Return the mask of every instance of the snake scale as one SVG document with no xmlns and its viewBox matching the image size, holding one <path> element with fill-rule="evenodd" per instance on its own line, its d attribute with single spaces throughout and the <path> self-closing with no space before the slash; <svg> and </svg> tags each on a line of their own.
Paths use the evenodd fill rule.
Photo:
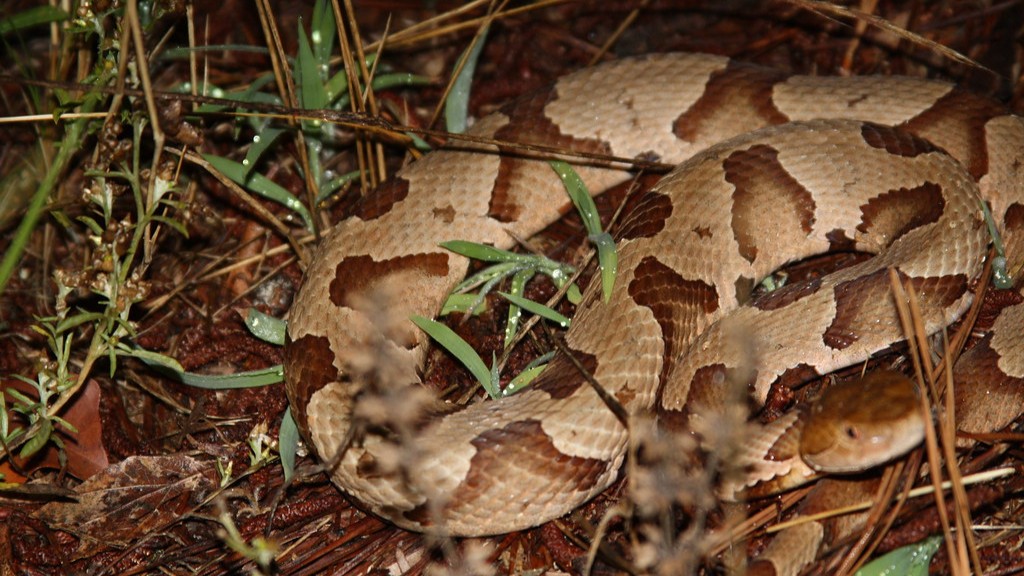
<svg viewBox="0 0 1024 576">
<path fill-rule="evenodd" d="M 896 270 L 921 301 L 928 330 L 936 331 L 956 320 L 968 306 L 989 242 L 978 197 L 984 198 L 1012 248 L 1024 218 L 1022 159 L 1024 155 L 1024 122 L 998 104 L 943 82 L 904 77 L 798 77 L 717 56 L 666 53 L 615 61 L 564 77 L 548 89 L 525 96 L 474 123 L 471 136 L 679 165 L 649 191 L 615 231 L 620 262 L 612 297 L 605 303 L 597 286 L 589 286 L 564 339 L 566 350 L 629 413 L 655 413 L 666 428 L 702 429 L 726 401 L 724 382 L 741 377 L 756 402 L 764 402 L 772 383 L 797 373 L 807 378 L 849 366 L 903 338 L 890 297 L 889 269 Z M 406 318 L 435 315 L 446 295 L 466 274 L 468 261 L 437 246 L 455 238 L 508 248 L 557 219 L 571 207 L 561 182 L 547 162 L 485 144 L 459 144 L 427 154 L 362 200 L 349 218 L 335 225 L 316 252 L 291 310 L 285 358 L 287 391 L 296 421 L 330 471 L 333 481 L 365 508 L 405 528 L 422 531 L 435 524 L 453 535 L 474 536 L 517 531 L 563 515 L 602 491 L 615 479 L 626 456 L 627 430 L 564 354 L 558 354 L 528 390 L 500 400 L 454 406 L 430 399 L 433 411 L 416 421 L 414 438 L 398 446 L 396 431 L 361 422 L 363 395 L 381 379 L 403 385 L 398 394 L 416 395 L 428 339 Z M 751 303 L 751 291 L 761 279 L 786 263 L 834 250 L 859 250 L 876 256 L 822 278 L 789 286 Z M 1024 375 L 1021 340 L 1008 326 L 1021 325 L 1024 306 L 1010 307 L 974 355 L 999 376 L 1017 383 Z M 599 192 L 632 176 L 623 166 L 598 161 L 576 167 L 591 191 Z M 977 427 L 1000 427 L 1015 415 L 980 416 Z"/>
</svg>

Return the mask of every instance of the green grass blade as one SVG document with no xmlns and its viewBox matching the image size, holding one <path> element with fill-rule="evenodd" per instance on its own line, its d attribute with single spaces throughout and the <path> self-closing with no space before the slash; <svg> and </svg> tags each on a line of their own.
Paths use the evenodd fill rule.
<svg viewBox="0 0 1024 576">
<path fill-rule="evenodd" d="M 283 369 L 281 364 L 268 368 L 227 375 L 207 375 L 188 372 L 180 372 L 175 375 L 182 383 L 198 388 L 214 390 L 223 390 L 261 387 L 278 384 L 283 381 Z"/>
<path fill-rule="evenodd" d="M 0 262 L 0 294 L 3 294 L 10 277 L 20 260 L 23 252 L 36 225 L 45 210 L 46 202 L 66 168 L 70 160 L 81 146 L 84 132 L 88 125 L 85 119 L 71 122 L 58 150 L 57 154 L 34 193 L 23 218 L 16 230 L 10 244 L 5 251 Z M 84 113 L 92 112 L 100 101 L 101 95 L 92 94 L 85 99 L 80 111 Z"/>
<path fill-rule="evenodd" d="M 992 282 L 995 287 L 1001 289 L 1007 289 L 1012 288 L 1014 283 L 1011 273 L 1007 269 L 1007 261 L 1003 242 L 988 205 L 985 201 L 981 201 L 980 204 L 987 227 L 993 242 L 993 247 L 995 251 L 995 256 L 992 260 Z"/>
<path fill-rule="evenodd" d="M 284 345 L 286 337 L 287 323 L 282 320 L 263 313 L 253 308 L 249 308 L 245 319 L 245 323 L 251 333 L 258 338 L 269 343 L 280 346 Z"/>
<path fill-rule="evenodd" d="M 177 360 L 169 356 L 156 352 L 137 347 L 132 347 L 128 345 L 118 346 L 117 351 L 124 355 L 136 358 L 151 366 L 160 366 L 175 372 L 183 373 L 184 369 Z"/>
<path fill-rule="evenodd" d="M 475 294 L 450 294 L 446 300 L 439 315 L 441 317 L 454 312 L 467 313 L 477 315 L 487 310 L 486 299 Z"/>
<path fill-rule="evenodd" d="M 431 84 L 430 78 L 410 73 L 398 72 L 376 75 L 371 84 L 375 92 L 394 88 L 403 88 L 407 87 L 427 85 Z"/>
<path fill-rule="evenodd" d="M 526 262 L 530 261 L 535 257 L 515 253 L 483 244 L 459 240 L 454 240 L 440 243 L 441 247 L 458 254 L 473 259 L 488 262 Z"/>
<path fill-rule="evenodd" d="M 119 353 L 135 357 L 150 366 L 169 375 L 184 384 L 202 389 L 219 390 L 260 387 L 277 384 L 283 381 L 283 369 L 281 365 L 276 365 L 268 368 L 227 375 L 208 375 L 186 372 L 176 360 L 165 355 L 139 348 L 119 349 Z"/>
<path fill-rule="evenodd" d="M 283 416 L 279 431 L 278 448 L 285 480 L 289 481 L 294 475 L 296 456 L 298 446 L 300 438 L 297 425 L 288 406 Z"/>
<path fill-rule="evenodd" d="M 590 240 L 597 246 L 599 265 L 601 272 L 603 301 L 607 302 L 611 295 L 617 273 L 618 257 L 613 238 L 607 232 L 603 232 L 596 235 L 591 236 Z"/>
<path fill-rule="evenodd" d="M 505 277 L 516 272 L 522 268 L 521 264 L 513 263 L 502 263 L 489 266 L 472 275 L 458 285 L 452 292 L 465 292 L 479 286 L 485 286 L 481 293 L 486 294 L 496 283 L 501 281 Z"/>
<path fill-rule="evenodd" d="M 408 132 L 406 134 L 411 140 L 414 147 L 418 150 L 425 153 L 433 150 L 429 143 L 428 143 L 419 136 Z"/>
<path fill-rule="evenodd" d="M 307 208 L 296 197 L 279 185 L 259 173 L 253 173 L 247 176 L 245 167 L 240 164 L 229 159 L 213 155 L 204 154 L 203 158 L 219 171 L 231 180 L 242 186 L 263 197 L 283 205 L 290 209 L 301 217 L 307 230 L 313 231 L 312 218 Z"/>
<path fill-rule="evenodd" d="M 939 536 L 932 536 L 918 543 L 896 549 L 868 563 L 855 573 L 855 576 L 927 576 L 929 572 L 928 567 L 932 557 L 941 545 L 943 538 Z"/>
<path fill-rule="evenodd" d="M 37 6 L 39 7 L 29 8 L 11 16 L 0 20 L 0 34 L 6 34 L 11 32 L 23 30 L 34 26 L 64 21 L 68 19 L 68 14 L 64 11 L 53 6 Z"/>
<path fill-rule="evenodd" d="M 430 78 L 409 73 L 394 72 L 394 73 L 379 74 L 373 78 L 371 85 L 374 91 L 381 91 L 394 88 L 428 85 L 432 83 Z M 342 70 L 336 74 L 327 82 L 325 90 L 328 97 L 329 105 L 336 109 L 344 109 L 349 106 L 350 100 L 347 90 L 348 80 L 346 71 Z M 412 134 L 406 134 L 414 139 L 416 147 L 422 150 L 429 150 L 430 148 L 422 139 Z M 373 58 L 367 58 L 368 62 Z"/>
<path fill-rule="evenodd" d="M 325 85 L 325 93 L 331 106 L 335 108 L 346 108 L 350 101 L 348 97 L 348 76 L 346 70 L 343 69 L 335 74 Z"/>
<path fill-rule="evenodd" d="M 531 313 L 542 317 L 557 324 L 562 328 L 568 328 L 572 320 L 549 307 L 529 299 L 513 294 L 498 291 L 500 295 L 508 300 L 515 305 Z"/>
<path fill-rule="evenodd" d="M 320 67 L 313 52 L 305 32 L 302 28 L 302 22 L 300 18 L 298 35 L 299 45 L 299 50 L 295 68 L 296 84 L 298 84 L 300 105 L 306 109 L 321 109 L 326 107 L 327 101 L 327 94 L 319 73 Z"/>
<path fill-rule="evenodd" d="M 346 70 L 342 69 L 329 78 L 324 84 L 324 91 L 327 102 L 326 106 L 334 109 L 343 110 L 349 107 L 351 100 L 348 91 L 348 74 Z M 371 82 L 372 90 L 381 91 L 401 87 L 409 87 L 432 84 L 430 78 L 409 73 L 393 72 L 391 73 L 379 73 L 374 76 Z M 421 150 L 430 150 L 429 146 L 420 137 L 410 134 L 406 134 L 413 139 L 415 147 Z M 365 61 L 366 69 L 372 69 L 375 55 L 369 54 Z M 361 85 L 358 92 L 362 93 Z"/>
<path fill-rule="evenodd" d="M 245 157 L 242 162 L 243 172 L 243 177 L 247 178 L 258 162 L 263 153 L 271 147 L 278 138 L 284 131 L 283 129 L 266 127 L 253 136 L 252 142 L 247 151 Z"/>
<path fill-rule="evenodd" d="M 603 232 L 598 212 L 591 196 L 585 184 L 570 164 L 563 161 L 551 160 L 550 164 L 562 181 L 588 232 L 588 239 L 596 245 L 602 276 L 602 292 L 604 301 L 609 301 L 617 271 L 618 260 L 613 239 L 607 232 Z"/>
<path fill-rule="evenodd" d="M 435 341 L 447 350 L 469 370 L 489 395 L 494 399 L 500 395 L 497 385 L 492 380 L 490 371 L 482 359 L 472 347 L 447 326 L 430 319 L 420 316 L 412 316 L 410 320 Z"/>
<path fill-rule="evenodd" d="M 562 181 L 576 209 L 581 216 L 584 225 L 589 235 L 594 235 L 600 233 L 602 229 L 597 209 L 587 187 L 573 167 L 566 162 L 559 160 L 550 160 L 549 163 Z"/>
<path fill-rule="evenodd" d="M 326 78 L 326 72 L 330 59 L 336 35 L 335 21 L 331 9 L 331 4 L 325 0 L 317 0 L 311 19 L 311 29 L 313 50 L 316 61 L 323 71 L 321 79 Z"/>
<path fill-rule="evenodd" d="M 269 50 L 264 46 L 242 44 L 209 44 L 207 45 L 190 47 L 186 46 L 182 47 L 173 47 L 160 51 L 157 60 L 171 60 L 188 59 L 191 53 L 195 53 L 199 54 L 206 53 L 234 52 L 247 53 L 269 54 Z"/>
<path fill-rule="evenodd" d="M 544 369 L 547 365 L 540 365 L 525 369 L 518 375 L 509 382 L 502 392 L 502 396 L 509 396 L 517 393 L 529 386 Z"/>
<path fill-rule="evenodd" d="M 237 91 L 226 91 L 212 84 L 201 84 L 198 92 L 214 97 L 244 103 L 258 103 L 280 105 L 281 101 L 279 97 L 260 91 L 274 80 L 273 74 L 267 73 L 259 76 L 246 86 L 245 90 Z M 229 106 L 217 104 L 202 104 L 197 108 L 196 113 L 212 113 L 224 110 Z M 254 129 L 258 130 L 265 120 L 254 116 L 248 120 Z M 244 110 L 244 107 L 239 107 L 238 110 Z"/>
<path fill-rule="evenodd" d="M 456 68 L 464 62 L 459 73 L 454 82 L 445 104 L 446 129 L 450 132 L 460 134 L 464 132 L 467 126 L 468 108 L 472 82 L 477 62 L 485 42 L 488 32 L 488 28 L 484 27 L 478 36 L 468 52 L 463 53 Z"/>
<path fill-rule="evenodd" d="M 512 276 L 509 282 L 509 290 L 508 294 L 499 293 L 507 299 L 510 303 L 504 331 L 504 345 L 506 348 L 511 345 L 518 330 L 522 316 L 523 308 L 517 304 L 515 300 L 507 297 L 510 296 L 524 300 L 525 287 L 527 283 L 535 274 L 535 269 L 525 269 L 517 272 Z"/>
<path fill-rule="evenodd" d="M 356 170 L 347 173 L 333 179 L 325 183 L 320 187 L 320 191 L 316 200 L 317 205 L 326 200 L 339 189 L 351 182 L 358 180 L 360 176 L 360 171 Z"/>
</svg>

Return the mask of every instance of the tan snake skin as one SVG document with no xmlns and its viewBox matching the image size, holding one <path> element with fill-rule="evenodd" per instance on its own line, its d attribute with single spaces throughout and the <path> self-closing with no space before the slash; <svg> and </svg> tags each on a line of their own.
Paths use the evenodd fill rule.
<svg viewBox="0 0 1024 576">
<path fill-rule="evenodd" d="M 714 412 L 723 407 L 725 380 L 747 375 L 753 400 L 763 402 L 772 383 L 794 372 L 810 377 L 854 364 L 902 338 L 889 294 L 889 267 L 912 284 L 925 308 L 929 331 L 953 322 L 971 302 L 970 283 L 979 273 L 989 240 L 981 217 L 979 187 L 1000 226 L 1020 228 L 1024 123 L 992 102 L 941 82 L 899 77 L 840 78 L 793 76 L 708 55 L 668 54 L 613 62 L 564 77 L 549 90 L 527 96 L 476 122 L 472 135 L 609 155 L 682 164 L 648 193 L 615 233 L 621 262 L 612 299 L 602 303 L 598 288 L 589 287 L 564 341 L 577 360 L 629 413 L 656 412 L 667 427 L 694 429 L 714 425 Z M 366 351 L 387 359 L 388 380 L 416 386 L 428 339 L 409 322 L 380 323 L 380 294 L 396 318 L 435 315 L 448 292 L 466 273 L 468 261 L 437 246 L 455 238 L 511 248 L 514 237 L 529 237 L 570 208 L 562 184 L 548 164 L 477 145 L 432 152 L 366 197 L 352 217 L 336 225 L 317 250 L 291 311 L 285 366 L 288 393 L 296 422 L 330 469 L 333 481 L 368 510 L 410 530 L 439 526 L 452 535 L 473 536 L 517 531 L 563 515 L 604 490 L 616 477 L 626 454 L 627 430 L 564 356 L 557 356 L 531 388 L 510 398 L 464 406 L 443 406 L 416 430 L 414 445 L 396 448 L 397 432 L 352 425 L 352 410 L 375 376 L 366 376 Z M 876 257 L 813 282 L 789 286 L 748 305 L 756 282 L 788 262 L 836 249 L 872 252 Z M 1020 338 L 1002 334 L 997 326 L 978 354 L 1012 380 L 1024 377 Z M 580 175 L 595 194 L 631 175 L 609 166 L 578 166 Z M 980 418 L 984 430 L 1001 427 L 1016 414 Z M 408 460 L 395 468 L 396 453 Z"/>
</svg>

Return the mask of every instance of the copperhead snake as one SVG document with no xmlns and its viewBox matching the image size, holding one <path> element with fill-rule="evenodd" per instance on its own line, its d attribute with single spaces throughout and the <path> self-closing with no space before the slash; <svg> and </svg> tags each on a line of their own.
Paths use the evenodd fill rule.
<svg viewBox="0 0 1024 576">
<path fill-rule="evenodd" d="M 751 398 L 763 403 L 772 383 L 792 372 L 821 375 L 857 363 L 902 338 L 889 295 L 889 268 L 913 284 L 932 332 L 956 320 L 971 300 L 970 283 L 978 275 L 989 243 L 978 194 L 988 201 L 997 224 L 1012 234 L 1024 221 L 1023 122 L 997 104 L 942 82 L 903 77 L 846 78 L 794 76 L 709 55 L 667 54 L 615 61 L 564 77 L 549 89 L 526 96 L 475 123 L 471 135 L 627 158 L 652 159 L 680 165 L 645 196 L 616 232 L 620 266 L 611 299 L 604 303 L 596 286 L 588 287 L 564 345 L 603 388 L 630 413 L 656 413 L 665 427 L 701 429 L 724 401 L 723 381 L 749 372 Z M 428 339 L 406 320 L 411 315 L 432 316 L 467 269 L 468 261 L 437 246 L 455 238 L 507 248 L 561 216 L 569 207 L 562 184 L 546 161 L 496 152 L 495 146 L 472 144 L 438 150 L 411 164 L 361 202 L 351 217 L 335 226 L 319 246 L 290 312 L 285 359 L 286 388 L 297 424 L 329 468 L 334 482 L 369 511 L 411 531 L 438 525 L 451 535 L 474 536 L 517 531 L 563 515 L 600 493 L 615 479 L 626 456 L 627 431 L 566 357 L 558 354 L 530 389 L 508 398 L 456 407 L 442 404 L 415 429 L 414 446 L 396 445 L 397 432 L 366 425 L 360 402 L 366 389 L 386 380 L 405 385 L 397 394 L 415 394 Z M 788 262 L 830 250 L 853 249 L 878 255 L 816 281 L 786 287 L 750 305 L 755 283 Z M 982 355 L 1008 377 L 1024 378 L 1021 340 L 997 326 Z M 576 167 L 591 191 L 598 192 L 631 177 L 623 167 L 598 163 Z M 998 428 L 997 416 L 977 424 Z M 1020 264 L 1019 251 L 1011 254 L 1011 267 Z"/>
</svg>

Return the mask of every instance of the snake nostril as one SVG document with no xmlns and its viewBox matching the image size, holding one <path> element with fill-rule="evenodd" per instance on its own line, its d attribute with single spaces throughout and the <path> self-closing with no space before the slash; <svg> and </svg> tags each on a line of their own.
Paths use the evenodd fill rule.
<svg viewBox="0 0 1024 576">
<path fill-rule="evenodd" d="M 853 440 L 857 440 L 860 436 L 860 432 L 856 427 L 852 426 L 845 427 L 845 432 L 847 437 Z"/>
</svg>

